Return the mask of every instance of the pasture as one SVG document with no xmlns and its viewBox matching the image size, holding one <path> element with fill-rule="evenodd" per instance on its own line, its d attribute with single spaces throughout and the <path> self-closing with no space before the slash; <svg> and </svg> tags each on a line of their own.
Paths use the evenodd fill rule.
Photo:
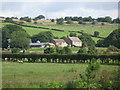
<svg viewBox="0 0 120 90">
<path fill-rule="evenodd" d="M 87 66 L 87 64 L 67 64 L 49 63 L 25 63 L 23 64 L 15 62 L 2 62 L 2 82 L 3 88 L 42 88 L 40 87 L 45 88 L 45 86 L 42 86 L 43 84 L 44 83 L 58 81 L 64 83 L 68 82 L 69 81 L 80 80 L 79 74 L 83 74 L 84 73 Z M 99 76 L 103 74 L 106 75 L 104 76 L 109 78 L 107 79 L 112 79 L 110 78 L 114 77 L 115 73 L 113 73 L 114 71 L 118 69 L 119 66 L 111 65 L 101 65 L 101 68 L 99 72 L 97 72 L 97 75 Z M 98 79 L 100 78 L 96 78 Z"/>
<path fill-rule="evenodd" d="M 116 25 L 107 26 L 101 27 L 103 26 L 99 26 L 93 25 L 95 26 L 83 25 L 53 25 L 49 24 L 51 25 L 41 24 L 36 24 L 38 25 L 30 23 L 26 23 L 23 25 L 35 26 L 40 27 L 51 28 L 49 29 L 42 29 L 38 28 L 24 27 L 22 25 L 23 29 L 25 29 L 27 31 L 30 36 L 37 34 L 40 32 L 47 31 L 51 31 L 53 34 L 55 36 L 60 38 L 60 37 L 69 35 L 71 33 L 68 31 L 82 31 L 82 32 L 94 35 L 94 31 L 96 31 L 100 32 L 100 35 L 98 36 L 102 37 L 106 37 L 114 30 L 118 28 Z M 57 29 L 64 30 L 64 32 L 49 30 L 52 29 Z M 98 38 L 92 37 L 92 39 L 96 42 L 100 39 Z M 6 25 L 6 24 L 10 24 L 8 23 L 2 23 L 2 27 Z M 82 35 L 79 33 L 77 33 L 77 35 Z"/>
</svg>

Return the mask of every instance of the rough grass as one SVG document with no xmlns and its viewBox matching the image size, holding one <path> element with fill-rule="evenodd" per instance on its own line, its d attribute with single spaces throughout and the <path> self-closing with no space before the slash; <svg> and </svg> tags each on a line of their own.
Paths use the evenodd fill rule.
<svg viewBox="0 0 120 90">
<path fill-rule="evenodd" d="M 19 87 L 23 88 L 28 87 L 26 88 L 30 87 L 34 88 L 39 87 L 40 83 L 43 82 L 45 83 L 51 81 L 55 81 L 66 82 L 74 80 L 79 80 L 80 78 L 79 79 L 79 74 L 81 73 L 83 74 L 87 66 L 87 64 L 65 64 L 49 63 L 26 63 L 22 64 L 14 62 L 3 62 L 2 65 L 2 80 L 3 78 L 2 82 L 3 88 L 21 88 Z M 111 72 L 114 70 L 115 70 L 119 67 L 118 66 L 108 65 L 101 65 L 101 69 L 99 73 L 104 70 L 110 73 Z"/>
</svg>

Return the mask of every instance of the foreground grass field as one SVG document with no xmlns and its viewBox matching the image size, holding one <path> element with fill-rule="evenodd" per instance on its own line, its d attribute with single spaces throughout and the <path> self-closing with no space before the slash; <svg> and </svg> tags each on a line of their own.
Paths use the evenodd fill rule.
<svg viewBox="0 0 120 90">
<path fill-rule="evenodd" d="M 65 82 L 77 80 L 80 80 L 79 75 L 80 73 L 83 74 L 87 66 L 87 64 L 65 64 L 49 63 L 26 63 L 22 64 L 14 62 L 3 62 L 2 65 L 3 70 L 2 74 L 3 88 L 37 88 L 41 87 L 41 82 L 48 82 L 59 81 L 64 83 Z M 113 73 L 113 71 L 118 69 L 118 66 L 108 65 L 101 65 L 101 69 L 100 70 L 97 74 L 99 75 L 104 74 L 107 76 L 105 77 L 111 77 L 116 73 Z"/>
</svg>

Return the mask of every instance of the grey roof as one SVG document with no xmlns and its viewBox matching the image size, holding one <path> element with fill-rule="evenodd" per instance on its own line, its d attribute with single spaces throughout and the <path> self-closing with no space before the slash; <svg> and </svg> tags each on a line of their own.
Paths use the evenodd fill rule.
<svg viewBox="0 0 120 90">
<path fill-rule="evenodd" d="M 82 41 L 77 37 L 68 37 L 71 41 L 80 42 Z"/>
<path fill-rule="evenodd" d="M 56 42 L 65 42 L 65 40 L 63 39 L 52 39 Z"/>
<path fill-rule="evenodd" d="M 33 45 L 41 46 L 48 45 L 48 43 L 30 43 L 30 46 L 35 46 Z"/>
</svg>

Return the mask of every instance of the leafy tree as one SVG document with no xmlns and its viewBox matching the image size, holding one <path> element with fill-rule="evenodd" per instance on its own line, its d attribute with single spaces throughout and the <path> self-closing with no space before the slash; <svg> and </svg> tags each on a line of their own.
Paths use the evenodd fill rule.
<svg viewBox="0 0 120 90">
<path fill-rule="evenodd" d="M 120 23 L 120 21 L 119 17 L 115 19 L 113 19 L 112 23 Z"/>
<path fill-rule="evenodd" d="M 101 25 L 106 25 L 103 23 L 101 23 Z"/>
<path fill-rule="evenodd" d="M 27 17 L 21 17 L 20 20 L 23 20 L 27 22 L 31 22 L 31 17 L 30 19 L 27 15 Z"/>
<path fill-rule="evenodd" d="M 33 19 L 38 20 L 45 19 L 45 16 L 41 15 L 38 16 Z"/>
<path fill-rule="evenodd" d="M 11 38 L 12 42 L 9 44 L 11 44 L 11 48 L 17 48 L 24 49 L 28 49 L 29 47 L 30 42 L 30 38 L 28 34 L 24 31 L 15 31 L 11 34 Z"/>
<path fill-rule="evenodd" d="M 37 24 L 36 20 L 34 23 L 35 24 Z"/>
<path fill-rule="evenodd" d="M 51 19 L 51 22 L 55 22 L 55 20 L 53 19 Z"/>
<path fill-rule="evenodd" d="M 92 22 L 93 21 L 91 16 L 87 17 L 85 17 L 84 16 L 83 21 L 88 22 Z"/>
<path fill-rule="evenodd" d="M 82 82 L 86 82 L 86 85 L 82 86 L 84 87 L 88 87 L 88 86 L 93 84 L 94 83 L 94 79 L 96 76 L 96 72 L 100 69 L 100 65 L 99 61 L 93 58 L 91 61 L 91 63 L 90 61 L 87 67 L 84 75 L 80 74 L 80 79 L 81 77 Z M 92 88 L 92 87 L 91 86 L 91 88 Z"/>
<path fill-rule="evenodd" d="M 10 17 L 13 19 L 18 19 L 18 17 Z"/>
<path fill-rule="evenodd" d="M 59 39 L 65 39 L 67 37 L 64 36 Z"/>
<path fill-rule="evenodd" d="M 18 48 L 12 48 L 11 52 L 12 50 L 12 53 L 19 53 L 20 51 L 20 49 Z"/>
<path fill-rule="evenodd" d="M 63 20 L 63 18 L 59 18 L 58 20 L 57 18 L 57 24 L 63 25 L 64 18 Z"/>
<path fill-rule="evenodd" d="M 80 48 L 78 52 L 76 53 L 81 54 L 87 54 L 88 50 L 88 48 L 83 47 L 85 48 Z"/>
<path fill-rule="evenodd" d="M 98 37 L 99 36 L 99 32 L 97 31 L 95 31 L 94 34 L 95 37 Z"/>
<path fill-rule="evenodd" d="M 83 20 L 79 20 L 78 23 L 79 24 L 83 24 Z"/>
<path fill-rule="evenodd" d="M 63 49 L 63 53 L 66 54 L 71 54 L 72 52 L 70 48 L 68 47 L 64 47 Z"/>
<path fill-rule="evenodd" d="M 90 46 L 88 49 L 88 53 L 91 54 L 97 54 L 97 48 L 96 50 L 95 46 Z"/>
<path fill-rule="evenodd" d="M 8 46 L 8 39 L 11 39 L 11 33 L 15 31 L 25 31 L 23 28 L 17 25 L 14 25 L 9 24 L 5 25 L 2 29 L 2 48 L 7 48 Z"/>
<path fill-rule="evenodd" d="M 120 48 L 120 28 L 117 29 L 113 31 L 113 32 L 108 35 L 109 36 L 104 39 L 98 42 L 97 41 L 97 46 L 101 46 L 108 47 L 110 45 L 112 45 L 118 48 Z"/>
<path fill-rule="evenodd" d="M 57 52 L 55 51 L 57 50 L 53 47 L 51 47 L 46 49 L 45 48 L 44 53 L 49 54 Z"/>
<path fill-rule="evenodd" d="M 50 42 L 50 40 L 54 37 L 52 33 L 49 31 L 45 31 L 47 32 L 41 32 L 37 34 L 32 36 L 31 38 L 32 42 L 37 42 L 39 40 L 41 42 Z"/>
<path fill-rule="evenodd" d="M 12 22 L 13 21 L 12 18 L 7 17 L 5 20 L 7 22 Z"/>
<path fill-rule="evenodd" d="M 84 33 L 84 34 L 78 36 L 78 37 L 82 42 L 86 42 L 87 46 L 95 46 L 95 42 L 91 37 L 90 35 Z"/>
<path fill-rule="evenodd" d="M 97 23 L 94 21 L 90 24 L 95 25 Z"/>
<path fill-rule="evenodd" d="M 104 20 L 104 22 L 112 23 L 110 22 L 112 22 L 112 18 L 108 16 L 106 16 Z"/>
<path fill-rule="evenodd" d="M 65 23 L 68 24 L 72 24 L 73 23 L 72 20 L 69 20 Z"/>
<path fill-rule="evenodd" d="M 59 47 L 57 47 L 56 50 L 57 53 L 61 54 L 65 53 L 64 52 L 63 48 Z"/>
<path fill-rule="evenodd" d="M 75 37 L 76 35 L 76 33 L 72 32 L 70 33 L 70 37 Z"/>
<path fill-rule="evenodd" d="M 65 17 L 64 19 L 65 21 L 72 20 L 72 17 Z"/>
<path fill-rule="evenodd" d="M 111 23 L 112 22 L 112 18 L 108 16 L 104 17 L 97 18 L 98 23 L 99 22 L 106 22 Z"/>
</svg>

